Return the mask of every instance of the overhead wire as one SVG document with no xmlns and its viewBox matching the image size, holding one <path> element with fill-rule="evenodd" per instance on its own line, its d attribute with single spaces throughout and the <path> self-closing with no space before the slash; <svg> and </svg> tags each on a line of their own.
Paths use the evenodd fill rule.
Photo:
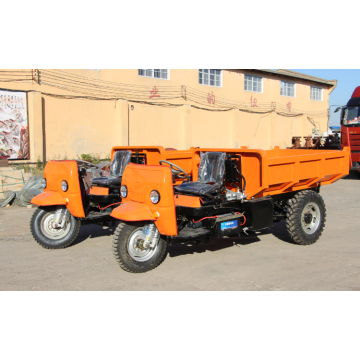
<svg viewBox="0 0 360 360">
<path fill-rule="evenodd" d="M 144 85 L 127 84 L 123 83 L 113 82 L 105 80 L 92 78 L 91 77 L 87 77 L 76 74 L 70 72 L 66 72 L 62 70 L 51 70 L 53 72 L 58 73 L 60 73 L 69 77 L 86 80 L 102 83 L 113 84 L 117 86 L 124 86 L 128 87 L 131 86 L 139 88 L 144 87 L 144 88 L 148 88 L 148 86 Z M 170 86 L 160 86 L 163 87 L 176 87 L 177 89 L 177 86 L 172 85 Z M 46 71 L 50 71 L 50 70 L 45 70 Z M 45 71 L 44 70 L 41 70 L 41 71 Z"/>
<path fill-rule="evenodd" d="M 72 73 L 71 71 L 42 69 L 37 71 L 34 77 L 34 70 L 0 70 L 0 80 L 4 82 L 38 80 L 39 84 L 57 88 L 74 94 L 55 94 L 48 92 L 42 92 L 44 95 L 58 98 L 71 99 L 108 100 L 126 100 L 139 103 L 169 107 L 175 107 L 184 105 L 182 104 L 174 104 L 167 101 L 177 99 L 182 99 L 190 103 L 191 106 L 195 108 L 210 111 L 229 111 L 235 109 L 243 112 L 259 114 L 267 114 L 272 112 L 285 117 L 297 117 L 302 115 L 323 116 L 327 116 L 327 110 L 323 111 L 306 111 L 292 108 L 280 103 L 275 102 L 267 103 L 258 103 L 254 106 L 252 103 L 220 97 L 211 93 L 198 90 L 188 86 L 156 86 L 156 89 L 143 85 L 126 84 L 88 77 Z"/>
<path fill-rule="evenodd" d="M 130 91 L 128 90 L 139 92 L 148 92 L 148 87 L 141 86 L 137 87 L 132 85 L 128 86 L 124 85 L 120 86 L 113 86 L 94 84 L 90 82 L 76 81 L 70 78 L 59 76 L 50 72 L 45 71 L 41 71 L 41 81 L 43 81 L 43 78 L 53 79 L 67 84 L 74 85 L 74 84 L 79 87 L 88 87 L 91 89 L 95 89 L 103 91 L 108 89 L 112 92 L 117 91 Z M 172 86 L 174 92 L 179 92 L 178 86 Z M 167 89 L 170 87 L 166 87 L 166 92 L 167 91 L 172 91 Z M 162 86 L 158 86 L 157 88 L 162 89 Z"/>
<path fill-rule="evenodd" d="M 41 84 L 56 87 L 62 90 L 65 90 L 76 93 L 80 93 L 86 96 L 90 96 L 94 98 L 108 99 L 121 98 L 125 98 L 128 100 L 143 100 L 151 98 L 151 92 L 153 89 L 146 88 L 142 86 L 135 88 L 134 86 L 126 87 L 126 85 L 121 86 L 106 86 L 84 81 L 75 81 L 67 77 L 55 75 L 51 72 L 40 70 L 40 80 Z M 156 92 L 153 97 L 157 97 L 157 92 L 161 92 L 161 99 L 170 99 L 181 98 L 181 91 L 178 87 L 174 87 L 164 89 L 161 87 L 156 87 Z"/>
<path fill-rule="evenodd" d="M 0 81 L 3 82 L 13 82 L 11 81 L 18 82 L 23 82 L 21 81 L 27 82 L 33 80 L 32 71 L 33 70 L 24 70 L 26 71 L 18 70 L 0 70 Z"/>
</svg>

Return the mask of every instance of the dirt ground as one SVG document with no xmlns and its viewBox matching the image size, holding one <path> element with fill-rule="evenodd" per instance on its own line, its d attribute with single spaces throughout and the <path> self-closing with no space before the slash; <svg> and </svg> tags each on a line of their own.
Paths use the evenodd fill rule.
<svg viewBox="0 0 360 360">
<path fill-rule="evenodd" d="M 0 290 L 360 290 L 360 223 L 358 219 L 360 204 L 360 180 L 349 177 L 320 189 L 327 208 L 327 219 L 324 233 L 318 242 L 310 246 L 302 246 L 291 243 L 287 235 L 284 221 L 277 224 L 271 229 L 240 238 L 226 239 L 212 238 L 207 246 L 178 245 L 170 248 L 167 258 L 157 269 L 144 274 L 131 274 L 121 270 L 114 258 L 111 250 L 113 229 L 92 225 L 82 227 L 79 237 L 72 246 L 61 250 L 47 250 L 38 245 L 32 238 L 29 229 L 29 222 L 34 209 L 11 207 L 0 209 Z"/>
</svg>

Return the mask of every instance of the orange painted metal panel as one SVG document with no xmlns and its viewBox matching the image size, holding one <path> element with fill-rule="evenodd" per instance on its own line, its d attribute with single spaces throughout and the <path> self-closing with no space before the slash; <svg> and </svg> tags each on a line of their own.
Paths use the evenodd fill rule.
<svg viewBox="0 0 360 360">
<path fill-rule="evenodd" d="M 299 165 L 299 176 L 301 180 L 308 179 L 319 176 L 319 160 L 310 160 L 312 161 L 300 162 Z"/>
<path fill-rule="evenodd" d="M 195 207 L 193 208 L 199 207 L 201 206 L 199 197 L 176 194 L 175 197 L 175 204 L 176 206 Z"/>
<path fill-rule="evenodd" d="M 109 188 L 95 186 L 91 186 L 88 193 L 92 195 L 108 195 L 109 193 Z"/>
<path fill-rule="evenodd" d="M 49 191 L 48 191 L 35 196 L 31 201 L 31 203 L 40 206 L 62 205 L 66 205 L 66 201 L 64 197 L 62 196 L 57 192 Z"/>
<path fill-rule="evenodd" d="M 44 170 L 44 177 L 47 181 L 47 186 L 43 193 L 52 192 L 56 192 L 63 198 L 66 200 L 68 209 L 73 216 L 81 218 L 85 216 L 81 194 L 78 171 L 78 167 L 76 161 L 70 160 L 66 161 L 48 161 Z M 64 180 L 68 182 L 68 189 L 65 193 L 61 188 L 61 181 Z"/>
<path fill-rule="evenodd" d="M 269 165 L 268 169 L 268 173 L 269 181 L 271 178 L 271 184 L 285 183 L 293 180 L 294 176 L 294 168 L 293 163 L 289 163 L 291 164 L 285 164 Z"/>
<path fill-rule="evenodd" d="M 173 189 L 172 179 L 172 175 L 169 167 L 165 166 L 147 165 L 139 165 L 130 163 L 125 169 L 122 180 L 122 184 L 127 186 L 128 190 L 128 196 L 122 199 L 123 204 L 112 211 L 111 215 L 121 219 L 126 218 L 127 206 L 123 206 L 130 202 L 139 203 L 148 208 L 153 217 L 157 227 L 160 233 L 166 235 L 177 235 L 177 227 Z M 158 204 L 153 204 L 150 200 L 150 191 L 157 190 L 160 194 L 160 200 Z M 138 221 L 143 219 L 134 219 L 129 221 Z"/>
<path fill-rule="evenodd" d="M 151 211 L 148 205 L 143 203 L 133 202 L 127 202 L 122 204 L 113 210 L 111 214 L 112 217 L 125 221 L 135 221 L 152 220 L 152 221 L 156 220 Z"/>
</svg>

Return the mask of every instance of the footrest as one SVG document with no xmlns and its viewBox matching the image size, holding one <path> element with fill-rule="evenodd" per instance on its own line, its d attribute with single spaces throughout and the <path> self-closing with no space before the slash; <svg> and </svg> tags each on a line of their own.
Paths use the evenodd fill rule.
<svg viewBox="0 0 360 360">
<path fill-rule="evenodd" d="M 98 203 L 101 202 L 105 203 L 110 202 L 111 204 L 111 202 L 115 203 L 116 202 L 120 202 L 121 200 L 120 194 L 101 195 L 88 194 L 87 197 L 90 202 Z"/>
<path fill-rule="evenodd" d="M 95 211 L 90 211 L 85 218 L 81 218 L 81 221 L 89 221 L 89 222 L 93 221 L 102 220 L 114 220 L 110 215 L 110 213 L 102 213 Z"/>
<path fill-rule="evenodd" d="M 182 229 L 177 236 L 173 236 L 172 239 L 181 240 L 191 239 L 203 237 L 211 235 L 211 230 L 206 229 L 202 228 L 197 228 L 195 229 L 193 228 L 186 227 Z"/>
</svg>

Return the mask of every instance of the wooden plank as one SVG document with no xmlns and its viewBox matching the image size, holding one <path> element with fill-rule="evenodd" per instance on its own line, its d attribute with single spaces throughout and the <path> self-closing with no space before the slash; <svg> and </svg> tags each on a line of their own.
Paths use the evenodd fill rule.
<svg viewBox="0 0 360 360">
<path fill-rule="evenodd" d="M 8 159 L 1 159 L 0 162 L 0 167 L 8 167 L 9 166 L 8 161 Z"/>
</svg>

